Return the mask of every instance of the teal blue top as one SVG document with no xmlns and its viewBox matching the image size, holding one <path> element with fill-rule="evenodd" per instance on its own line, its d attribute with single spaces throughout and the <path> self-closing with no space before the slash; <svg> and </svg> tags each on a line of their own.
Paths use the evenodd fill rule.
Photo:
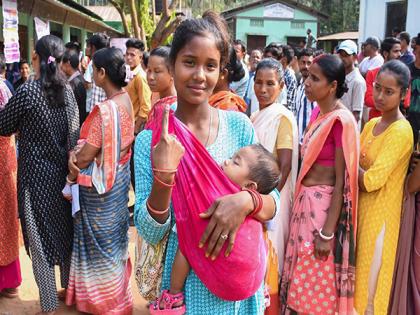
<svg viewBox="0 0 420 315">
<path fill-rule="evenodd" d="M 178 246 L 177 236 L 171 227 L 175 224 L 173 210 L 166 222 L 162 224 L 155 221 L 150 215 L 146 207 L 146 201 L 151 191 L 153 180 L 150 157 L 152 134 L 151 130 L 143 130 L 136 139 L 134 159 L 136 184 L 136 199 L 134 219 L 139 233 L 144 240 L 152 244 L 157 244 L 169 231 L 169 237 L 166 254 L 162 283 L 162 289 L 169 289 L 172 265 Z M 187 314 L 208 315 L 218 314 L 256 315 L 264 313 L 263 283 L 254 296 L 242 301 L 231 302 L 220 299 L 211 293 L 198 278 L 192 269 L 187 278 L 184 291 Z M 257 142 L 254 130 L 250 121 L 247 116 L 241 113 L 218 110 L 219 118 L 219 129 L 215 142 L 206 149 L 218 164 L 233 156 L 236 151 L 243 147 Z M 279 193 L 275 190 L 272 195 L 276 201 L 277 211 L 279 210 Z"/>
</svg>

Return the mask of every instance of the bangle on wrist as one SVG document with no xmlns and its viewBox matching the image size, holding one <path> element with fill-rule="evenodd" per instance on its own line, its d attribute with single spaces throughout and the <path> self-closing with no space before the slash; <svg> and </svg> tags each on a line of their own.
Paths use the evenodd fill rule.
<svg viewBox="0 0 420 315">
<path fill-rule="evenodd" d="M 154 175 L 154 177 L 155 181 L 161 185 L 161 186 L 169 188 L 173 188 L 175 185 L 175 181 L 174 181 L 171 183 L 170 184 L 166 183 L 160 179 L 159 180 L 158 176 Z"/>
<path fill-rule="evenodd" d="M 163 210 L 157 210 L 150 206 L 149 200 L 147 200 L 146 203 L 146 205 L 149 211 L 154 214 L 161 215 L 166 214 L 169 210 L 169 206 L 167 209 Z"/>
<path fill-rule="evenodd" d="M 69 179 L 68 174 L 66 177 L 66 183 L 70 185 L 76 184 L 77 182 L 77 180 L 72 181 L 72 180 Z"/>
<path fill-rule="evenodd" d="M 263 201 L 261 195 L 255 190 L 244 188 L 241 190 L 248 192 L 251 196 L 253 203 L 254 207 L 253 210 L 247 215 L 250 216 L 255 217 L 255 215 L 259 213 L 262 209 L 263 205 Z"/>
<path fill-rule="evenodd" d="M 332 240 L 335 236 L 335 235 L 333 232 L 332 235 L 328 236 L 326 236 L 326 235 L 322 233 L 322 227 L 319 231 L 319 235 L 321 238 L 322 239 L 326 241 L 328 241 Z"/>
</svg>

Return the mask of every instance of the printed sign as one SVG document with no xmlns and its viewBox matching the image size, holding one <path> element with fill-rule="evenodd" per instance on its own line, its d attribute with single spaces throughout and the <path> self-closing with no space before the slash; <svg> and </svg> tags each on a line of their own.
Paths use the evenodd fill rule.
<svg viewBox="0 0 420 315">
<path fill-rule="evenodd" d="M 2 0 L 3 18 L 3 28 L 4 48 L 4 52 L 6 63 L 20 62 L 19 40 L 18 29 L 18 21 L 17 0 Z"/>
<path fill-rule="evenodd" d="M 294 9 L 283 4 L 279 3 L 275 3 L 275 4 L 268 5 L 264 7 L 264 17 L 274 18 L 289 19 L 293 19 L 294 17 Z"/>
<path fill-rule="evenodd" d="M 43 37 L 43 36 L 48 35 L 50 34 L 50 30 L 49 21 L 47 21 L 45 22 L 37 17 L 34 18 L 36 32 L 38 40 L 39 39 Z"/>
</svg>

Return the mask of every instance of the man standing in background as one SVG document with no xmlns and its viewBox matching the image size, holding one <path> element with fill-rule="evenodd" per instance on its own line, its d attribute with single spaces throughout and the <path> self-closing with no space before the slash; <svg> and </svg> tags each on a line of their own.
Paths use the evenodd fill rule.
<svg viewBox="0 0 420 315">
<path fill-rule="evenodd" d="M 337 52 L 339 56 L 343 62 L 345 67 L 346 77 L 345 81 L 349 90 L 342 96 L 341 100 L 346 107 L 352 112 L 357 122 L 359 122 L 361 113 L 363 111 L 364 99 L 366 88 L 366 83 L 364 79 L 360 73 L 358 68 L 355 67 L 355 63 L 357 60 L 357 47 L 356 43 L 351 40 L 344 40 L 339 46 Z"/>
</svg>

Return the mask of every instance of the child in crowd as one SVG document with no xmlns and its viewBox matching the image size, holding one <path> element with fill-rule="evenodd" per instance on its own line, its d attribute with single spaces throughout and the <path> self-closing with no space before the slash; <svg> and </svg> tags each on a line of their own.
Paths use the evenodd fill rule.
<svg viewBox="0 0 420 315">
<path fill-rule="evenodd" d="M 225 161 L 221 166 L 222 170 L 229 179 L 243 189 L 255 190 L 261 194 L 268 194 L 276 188 L 280 180 L 280 170 L 277 162 L 273 155 L 260 144 L 255 144 L 244 147 L 237 151 L 231 159 Z M 190 270 L 190 266 L 187 260 L 178 248 L 174 261 L 172 269 L 170 289 L 163 291 L 161 295 L 155 302 L 150 305 L 151 314 L 175 314 L 174 311 L 177 310 L 176 314 L 185 314 L 184 295 L 182 292 L 186 278 Z M 221 238 L 226 238 L 226 235 L 220 235 Z"/>
</svg>

